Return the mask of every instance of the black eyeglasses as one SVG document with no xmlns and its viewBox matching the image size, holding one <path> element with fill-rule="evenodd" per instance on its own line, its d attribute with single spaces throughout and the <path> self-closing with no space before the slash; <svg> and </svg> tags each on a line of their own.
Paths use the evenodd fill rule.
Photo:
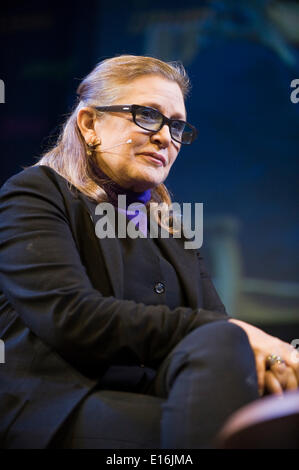
<svg viewBox="0 0 299 470">
<path fill-rule="evenodd" d="M 197 136 L 197 129 L 183 120 L 171 119 L 166 117 L 156 109 L 149 107 L 137 105 L 115 105 L 113 106 L 101 106 L 95 107 L 98 111 L 117 112 L 131 112 L 135 124 L 143 129 L 154 132 L 160 131 L 165 124 L 169 126 L 170 134 L 173 140 L 182 144 L 191 144 Z"/>
</svg>

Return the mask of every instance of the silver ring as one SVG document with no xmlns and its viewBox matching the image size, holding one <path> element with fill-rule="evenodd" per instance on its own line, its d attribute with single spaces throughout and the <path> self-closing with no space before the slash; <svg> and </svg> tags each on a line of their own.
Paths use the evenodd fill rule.
<svg viewBox="0 0 299 470">
<path fill-rule="evenodd" d="M 278 363 L 279 364 L 285 364 L 285 362 L 281 357 L 274 354 L 270 354 L 266 359 L 266 363 L 267 367 L 271 368 L 274 364 Z"/>
</svg>

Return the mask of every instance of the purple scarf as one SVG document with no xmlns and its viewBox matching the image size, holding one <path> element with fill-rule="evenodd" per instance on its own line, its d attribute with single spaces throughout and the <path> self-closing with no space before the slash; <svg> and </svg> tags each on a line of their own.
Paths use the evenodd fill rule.
<svg viewBox="0 0 299 470">
<path fill-rule="evenodd" d="M 140 192 L 136 192 L 122 187 L 105 174 L 98 166 L 96 169 L 97 176 L 102 180 L 100 184 L 103 188 L 107 195 L 110 203 L 112 203 L 118 210 L 122 210 L 118 206 L 118 195 L 126 195 L 126 208 L 133 203 L 146 205 L 146 203 L 150 201 L 151 197 L 151 189 Z M 138 213 L 137 207 L 136 210 L 125 210 L 126 216 L 129 220 L 134 218 Z M 145 228 L 146 226 L 146 219 L 140 228 L 144 234 L 146 232 Z M 137 223 L 136 227 L 139 228 L 139 223 Z"/>
</svg>

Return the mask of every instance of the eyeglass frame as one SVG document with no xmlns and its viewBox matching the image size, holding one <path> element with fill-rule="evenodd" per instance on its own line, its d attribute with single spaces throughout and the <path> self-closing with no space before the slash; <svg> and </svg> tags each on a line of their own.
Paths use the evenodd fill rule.
<svg viewBox="0 0 299 470">
<path fill-rule="evenodd" d="M 160 131 L 165 124 L 168 125 L 171 137 L 175 141 L 181 144 L 188 145 L 194 142 L 198 134 L 198 132 L 196 128 L 187 122 L 182 120 L 176 119 L 171 119 L 164 116 L 161 112 L 154 108 L 146 106 L 133 104 L 134 105 L 122 105 L 100 106 L 94 106 L 95 109 L 101 112 L 131 112 L 133 118 L 133 122 L 139 127 L 150 132 L 155 133 Z M 136 112 L 139 108 L 143 108 L 152 110 L 156 112 L 162 116 L 162 120 L 161 125 L 158 130 L 151 130 L 146 128 L 142 126 L 136 122 Z M 173 121 L 179 122 L 183 123 L 191 128 L 193 133 L 191 142 L 182 142 L 173 137 L 172 132 L 171 125 Z"/>
</svg>

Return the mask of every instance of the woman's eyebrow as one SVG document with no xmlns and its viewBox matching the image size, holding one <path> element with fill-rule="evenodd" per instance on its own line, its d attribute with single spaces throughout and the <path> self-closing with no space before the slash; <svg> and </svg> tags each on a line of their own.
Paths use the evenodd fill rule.
<svg viewBox="0 0 299 470">
<path fill-rule="evenodd" d="M 159 111 L 163 114 L 164 114 L 162 109 L 161 107 L 158 103 L 152 102 L 143 102 L 142 105 L 145 106 L 151 107 L 158 110 Z M 170 118 L 170 119 L 174 119 L 185 120 L 185 116 L 180 113 L 174 113 Z"/>
</svg>

